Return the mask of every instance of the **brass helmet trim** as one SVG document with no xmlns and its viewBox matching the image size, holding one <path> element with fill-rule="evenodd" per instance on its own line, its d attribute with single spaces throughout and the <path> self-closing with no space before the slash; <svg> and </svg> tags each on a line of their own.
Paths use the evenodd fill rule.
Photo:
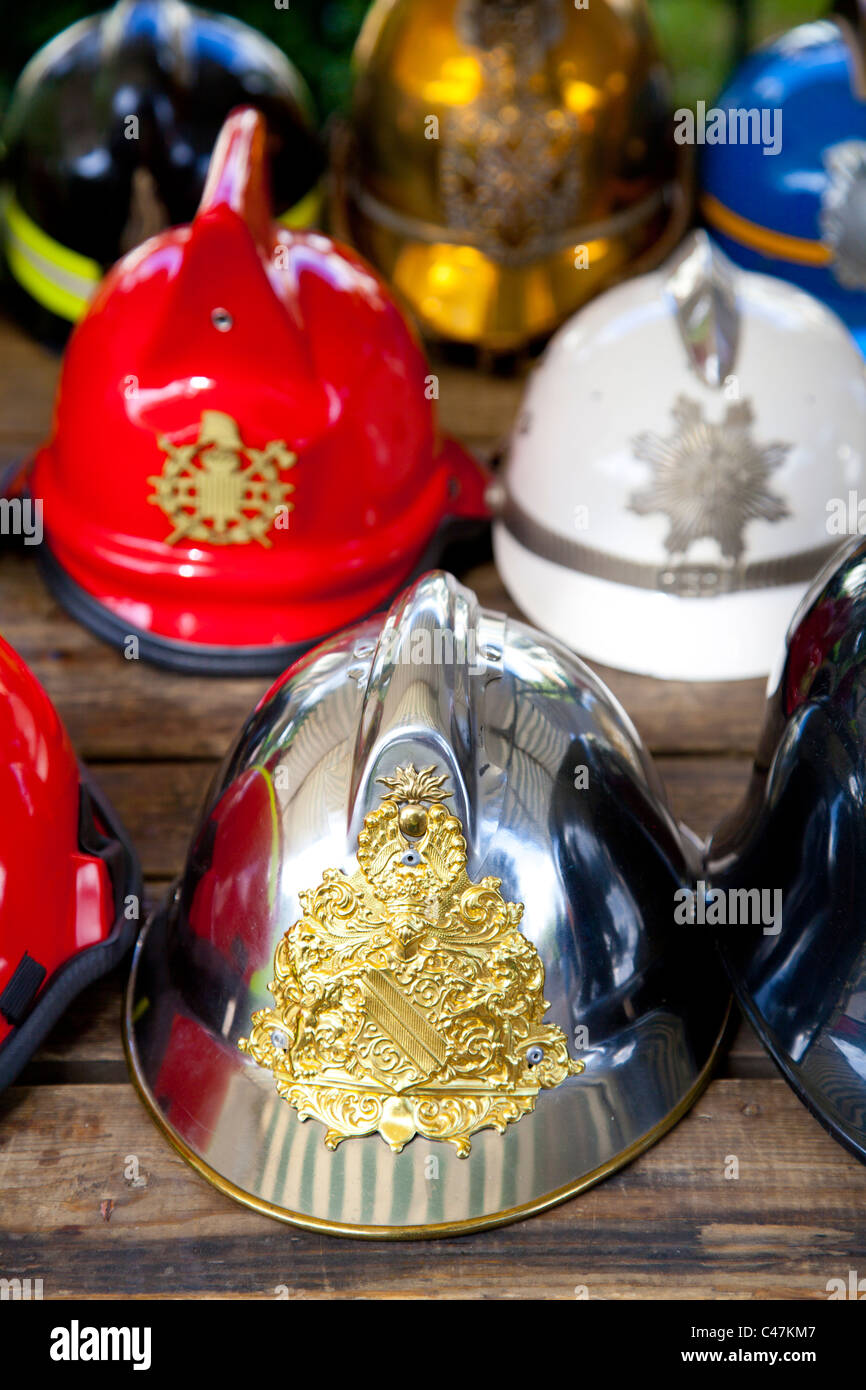
<svg viewBox="0 0 866 1390">
<path fill-rule="evenodd" d="M 673 140 L 671 91 L 644 1 L 604 0 L 582 11 L 560 0 L 381 0 L 371 8 L 356 46 L 356 79 L 350 129 L 337 153 L 334 207 L 341 230 L 399 291 L 426 335 L 506 354 L 542 341 L 574 310 L 613 283 L 661 262 L 686 229 L 691 193 L 691 154 Z M 436 43 L 424 42 L 427 21 L 435 26 Z"/>
<path fill-rule="evenodd" d="M 430 245 L 471 246 L 503 265 L 522 265 L 525 258 L 508 256 L 502 251 L 491 248 L 484 236 L 470 227 L 441 226 L 412 216 L 386 204 L 362 187 L 356 176 L 352 176 L 349 183 L 350 197 L 354 205 L 374 224 L 404 237 Z M 675 198 L 676 184 L 671 182 L 634 205 L 597 222 L 541 234 L 533 245 L 530 260 L 564 251 L 577 243 L 602 241 L 634 232 L 657 216 Z"/>
</svg>

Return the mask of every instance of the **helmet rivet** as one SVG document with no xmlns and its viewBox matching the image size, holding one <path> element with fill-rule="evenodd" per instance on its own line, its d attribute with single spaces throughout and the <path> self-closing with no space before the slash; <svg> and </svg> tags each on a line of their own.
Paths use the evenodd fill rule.
<svg viewBox="0 0 866 1390">
<path fill-rule="evenodd" d="M 228 332 L 233 326 L 233 318 L 229 311 L 222 307 L 218 307 L 213 309 L 211 316 L 212 322 L 215 328 L 220 332 Z"/>
<path fill-rule="evenodd" d="M 544 1059 L 544 1051 L 542 1047 L 535 1045 L 527 1049 L 526 1056 L 527 1064 L 531 1067 L 539 1065 Z"/>
<path fill-rule="evenodd" d="M 401 807 L 399 815 L 399 828 L 403 834 L 412 838 L 418 838 L 425 833 L 427 826 L 427 812 L 421 804 L 412 802 Z"/>
</svg>

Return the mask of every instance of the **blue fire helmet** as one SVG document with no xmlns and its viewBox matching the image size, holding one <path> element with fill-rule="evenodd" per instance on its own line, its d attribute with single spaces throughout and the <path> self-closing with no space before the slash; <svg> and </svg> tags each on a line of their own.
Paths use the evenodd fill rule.
<svg viewBox="0 0 866 1390">
<path fill-rule="evenodd" d="M 720 99 L 717 108 L 725 117 L 707 114 L 698 138 L 704 138 L 701 207 L 707 223 L 728 254 L 743 267 L 784 277 L 823 300 L 844 319 L 866 353 L 866 29 L 863 24 L 839 17 L 798 27 L 748 58 Z"/>
</svg>

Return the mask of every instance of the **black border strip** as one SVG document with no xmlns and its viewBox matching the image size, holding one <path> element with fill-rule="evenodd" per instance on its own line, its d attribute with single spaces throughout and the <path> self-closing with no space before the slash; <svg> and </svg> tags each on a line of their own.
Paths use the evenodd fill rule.
<svg viewBox="0 0 866 1390">
<path fill-rule="evenodd" d="M 346 626 L 353 626 L 388 607 L 395 594 L 433 567 L 446 549 L 467 543 L 488 530 L 489 521 L 450 518 L 443 522 L 410 573 L 390 596 L 368 613 L 360 615 L 347 625 L 343 625 L 305 641 L 290 645 L 237 647 L 188 643 L 154 635 L 121 619 L 74 581 L 63 568 L 44 540 L 37 550 L 37 561 L 46 586 L 62 607 L 88 630 L 119 651 L 128 637 L 137 637 L 141 657 L 154 665 L 181 673 L 208 676 L 277 676 L 307 652 Z"/>
<path fill-rule="evenodd" d="M 118 816 L 85 768 L 80 767 L 79 837 L 82 850 L 107 862 L 114 892 L 115 917 L 110 936 L 104 941 L 85 949 L 57 969 L 40 992 L 31 1011 L 0 1046 L 0 1091 L 9 1086 L 64 1013 L 71 1002 L 85 987 L 115 967 L 132 947 L 140 925 L 143 908 L 143 892 L 141 871 L 129 837 Z M 133 894 L 139 898 L 140 918 L 127 920 L 124 915 L 125 899 Z M 94 807 L 108 831 L 108 835 L 101 834 L 93 819 Z"/>
</svg>

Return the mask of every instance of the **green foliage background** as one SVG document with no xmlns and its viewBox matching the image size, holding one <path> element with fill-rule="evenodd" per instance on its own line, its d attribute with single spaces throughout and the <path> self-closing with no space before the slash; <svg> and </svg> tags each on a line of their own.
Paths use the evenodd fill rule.
<svg viewBox="0 0 866 1390">
<path fill-rule="evenodd" d="M 711 101 L 725 80 L 733 61 L 737 8 L 747 11 L 750 43 L 754 44 L 805 19 L 815 18 L 828 10 L 827 0 L 650 0 L 661 43 L 675 75 L 678 104 L 690 104 L 700 97 Z M 311 86 L 321 116 L 345 105 L 350 85 L 349 56 L 367 6 L 367 0 L 289 0 L 289 8 L 278 8 L 274 0 L 212 0 L 212 7 L 237 16 L 266 33 L 294 59 Z M 0 0 L 3 40 L 0 46 L 0 111 L 4 107 L 17 74 L 31 55 L 57 32 L 100 7 L 99 0 L 40 0 L 34 4 Z"/>
</svg>

